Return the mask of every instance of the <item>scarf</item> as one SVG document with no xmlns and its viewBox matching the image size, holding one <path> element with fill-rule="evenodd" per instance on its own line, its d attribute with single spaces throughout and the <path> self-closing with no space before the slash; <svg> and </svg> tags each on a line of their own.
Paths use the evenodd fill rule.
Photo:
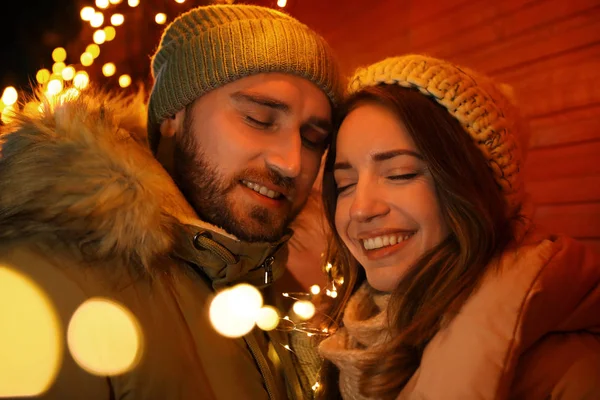
<svg viewBox="0 0 600 400">
<path fill-rule="evenodd" d="M 391 294 L 378 293 L 365 282 L 350 298 L 345 309 L 343 320 L 343 326 L 332 335 L 320 343 L 319 348 L 320 355 L 334 363 L 340 371 L 339 380 L 341 395 L 346 400 L 362 400 L 368 398 L 359 394 L 358 384 L 361 373 L 360 361 L 364 360 L 379 347 L 385 345 L 389 340 L 390 336 L 387 327 L 387 305 Z"/>
</svg>

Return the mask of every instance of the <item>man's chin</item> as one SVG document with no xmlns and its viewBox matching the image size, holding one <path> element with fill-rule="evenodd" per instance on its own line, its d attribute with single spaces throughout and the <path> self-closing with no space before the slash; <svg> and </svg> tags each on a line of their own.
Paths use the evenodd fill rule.
<svg viewBox="0 0 600 400">
<path fill-rule="evenodd" d="M 281 239 L 281 238 L 287 231 L 287 224 L 283 222 L 278 221 L 278 223 L 263 223 L 246 217 L 245 219 L 236 221 L 234 225 L 226 228 L 227 231 L 237 237 L 238 239 L 249 242 L 275 242 Z"/>
</svg>

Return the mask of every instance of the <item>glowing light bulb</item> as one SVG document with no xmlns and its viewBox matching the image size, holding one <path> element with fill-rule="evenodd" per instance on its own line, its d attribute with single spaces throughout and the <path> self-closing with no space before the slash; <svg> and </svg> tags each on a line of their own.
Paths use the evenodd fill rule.
<svg viewBox="0 0 600 400">
<path fill-rule="evenodd" d="M 116 31 L 114 27 L 112 26 L 107 26 L 103 29 L 105 33 L 105 40 L 107 41 L 111 41 L 115 38 L 116 34 Z"/>
<path fill-rule="evenodd" d="M 7 86 L 3 92 L 1 99 L 5 106 L 10 106 L 14 104 L 15 104 L 18 99 L 18 94 L 17 90 L 13 87 L 11 86 Z"/>
<path fill-rule="evenodd" d="M 63 83 L 61 80 L 54 78 L 56 79 L 52 79 L 48 82 L 47 89 L 48 93 L 52 95 L 55 95 L 61 92 L 63 88 Z"/>
<path fill-rule="evenodd" d="M 90 21 L 94 15 L 95 13 L 95 11 L 93 7 L 87 6 L 85 7 L 83 7 L 80 12 L 80 16 L 83 21 Z"/>
<path fill-rule="evenodd" d="M 75 68 L 71 66 L 68 66 L 64 68 L 61 73 L 62 78 L 66 81 L 69 81 L 73 79 L 75 75 Z"/>
<path fill-rule="evenodd" d="M 90 21 L 90 25 L 95 28 L 101 27 L 104 22 L 104 16 L 102 12 L 96 12 Z"/>
<path fill-rule="evenodd" d="M 116 70 L 116 67 L 114 63 L 110 63 L 110 62 L 103 65 L 102 70 L 103 75 L 109 77 L 115 74 Z"/>
<path fill-rule="evenodd" d="M 86 47 L 86 52 L 91 54 L 94 57 L 92 58 L 96 58 L 99 56 L 100 52 L 100 48 L 97 44 L 93 43 Z"/>
<path fill-rule="evenodd" d="M 47 69 L 40 69 L 36 74 L 36 79 L 38 83 L 43 84 L 47 82 L 50 78 L 50 71 Z"/>
<path fill-rule="evenodd" d="M 128 5 L 131 7 L 135 7 L 139 5 L 140 1 L 138 0 L 128 0 Z"/>
<path fill-rule="evenodd" d="M 52 52 L 52 59 L 56 62 L 64 62 L 66 58 L 67 54 L 65 49 L 61 47 L 57 47 L 59 48 L 55 48 Z"/>
<path fill-rule="evenodd" d="M 104 43 L 106 39 L 106 35 L 104 31 L 105 30 L 96 30 L 93 35 L 93 39 L 94 43 L 99 44 L 100 44 Z"/>
<path fill-rule="evenodd" d="M 52 68 L 52 72 L 57 75 L 61 74 L 65 67 L 66 67 L 65 63 L 61 62 L 57 62 L 53 64 Z"/>
<path fill-rule="evenodd" d="M 110 19 L 112 25 L 114 26 L 118 26 L 122 25 L 124 21 L 124 17 L 122 14 L 116 13 L 117 14 L 113 14 Z"/>
<path fill-rule="evenodd" d="M 80 60 L 82 65 L 85 66 L 89 66 L 93 64 L 94 58 L 90 53 L 85 52 L 81 55 Z"/>
<path fill-rule="evenodd" d="M 254 287 L 248 284 L 241 284 L 225 290 L 218 293 L 211 302 L 209 310 L 209 316 L 214 329 L 222 335 L 228 337 L 240 337 L 251 331 L 255 325 L 257 315 L 262 306 L 263 301 L 261 293 Z"/>
<path fill-rule="evenodd" d="M 130 311 L 120 304 L 108 299 L 92 298 L 80 305 L 71 318 L 67 332 L 67 344 L 74 359 L 80 367 L 94 375 L 107 376 L 121 374 L 130 370 L 136 365 L 141 356 L 142 333 L 137 320 Z"/>
<path fill-rule="evenodd" d="M 175 0 L 176 3 L 183 4 L 185 1 L 186 0 Z"/>
<path fill-rule="evenodd" d="M 96 0 L 95 3 L 98 8 L 104 9 L 108 7 L 109 5 L 109 0 Z"/>
<path fill-rule="evenodd" d="M 284 8 L 287 4 L 287 0 L 277 0 L 277 6 L 281 8 Z"/>
<path fill-rule="evenodd" d="M 320 289 L 319 285 L 312 285 L 310 288 L 310 292 L 315 295 L 319 294 L 320 293 Z"/>
<path fill-rule="evenodd" d="M 155 22 L 158 24 L 163 24 L 166 22 L 167 18 L 166 14 L 162 13 L 157 13 L 155 17 Z"/>
<path fill-rule="evenodd" d="M 296 301 L 293 305 L 293 311 L 302 319 L 307 320 L 313 317 L 315 313 L 315 308 L 314 304 L 309 301 L 303 300 L 299 300 L 301 301 Z"/>
<path fill-rule="evenodd" d="M 270 306 L 263 306 L 258 312 L 256 319 L 256 324 L 259 328 L 263 330 L 268 331 L 275 329 L 279 324 L 279 315 L 277 311 L 274 307 Z"/>
<path fill-rule="evenodd" d="M 124 74 L 120 76 L 118 80 L 120 87 L 124 88 L 129 87 L 132 81 L 130 76 L 126 74 Z"/>
<path fill-rule="evenodd" d="M 88 86 L 89 82 L 89 77 L 86 71 L 80 71 L 78 72 L 77 72 L 73 80 L 73 84 L 77 89 L 81 90 L 85 89 Z"/>
<path fill-rule="evenodd" d="M 109 0 L 110 3 L 114 5 L 119 4 L 123 1 L 121 0 Z"/>
<path fill-rule="evenodd" d="M 11 397 L 38 396 L 45 392 L 53 383 L 62 362 L 62 329 L 53 305 L 49 298 L 35 282 L 6 266 L 0 266 L 0 281 L 2 285 L 0 292 L 0 321 L 4 321 L 0 330 L 0 375 L 0 397 Z"/>
</svg>

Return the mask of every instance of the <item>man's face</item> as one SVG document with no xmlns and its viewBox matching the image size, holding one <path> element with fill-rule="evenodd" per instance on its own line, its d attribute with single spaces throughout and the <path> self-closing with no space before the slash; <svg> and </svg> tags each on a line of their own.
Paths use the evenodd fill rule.
<svg viewBox="0 0 600 400">
<path fill-rule="evenodd" d="M 269 73 L 246 77 L 207 93 L 176 116 L 174 179 L 201 219 L 219 227 L 245 241 L 277 241 L 306 202 L 319 169 L 320 162 L 331 127 L 331 108 L 328 98 L 317 86 L 302 78 L 285 74 Z"/>
</svg>

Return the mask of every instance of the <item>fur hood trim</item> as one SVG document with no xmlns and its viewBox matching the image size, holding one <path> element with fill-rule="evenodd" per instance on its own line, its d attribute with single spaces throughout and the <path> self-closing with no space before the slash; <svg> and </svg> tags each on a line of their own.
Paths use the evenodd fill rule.
<svg viewBox="0 0 600 400">
<path fill-rule="evenodd" d="M 158 255 L 167 253 L 172 246 L 178 224 L 198 220 L 168 174 L 150 152 L 146 142 L 146 121 L 145 94 L 142 90 L 132 95 L 117 95 L 89 88 L 76 97 L 50 102 L 41 94 L 37 94 L 35 100 L 41 103 L 39 112 L 17 112 L 10 124 L 0 128 L 0 242 L 15 240 L 33 236 L 54 237 L 77 246 L 82 254 L 98 260 L 105 260 L 117 257 L 146 266 Z"/>
</svg>

